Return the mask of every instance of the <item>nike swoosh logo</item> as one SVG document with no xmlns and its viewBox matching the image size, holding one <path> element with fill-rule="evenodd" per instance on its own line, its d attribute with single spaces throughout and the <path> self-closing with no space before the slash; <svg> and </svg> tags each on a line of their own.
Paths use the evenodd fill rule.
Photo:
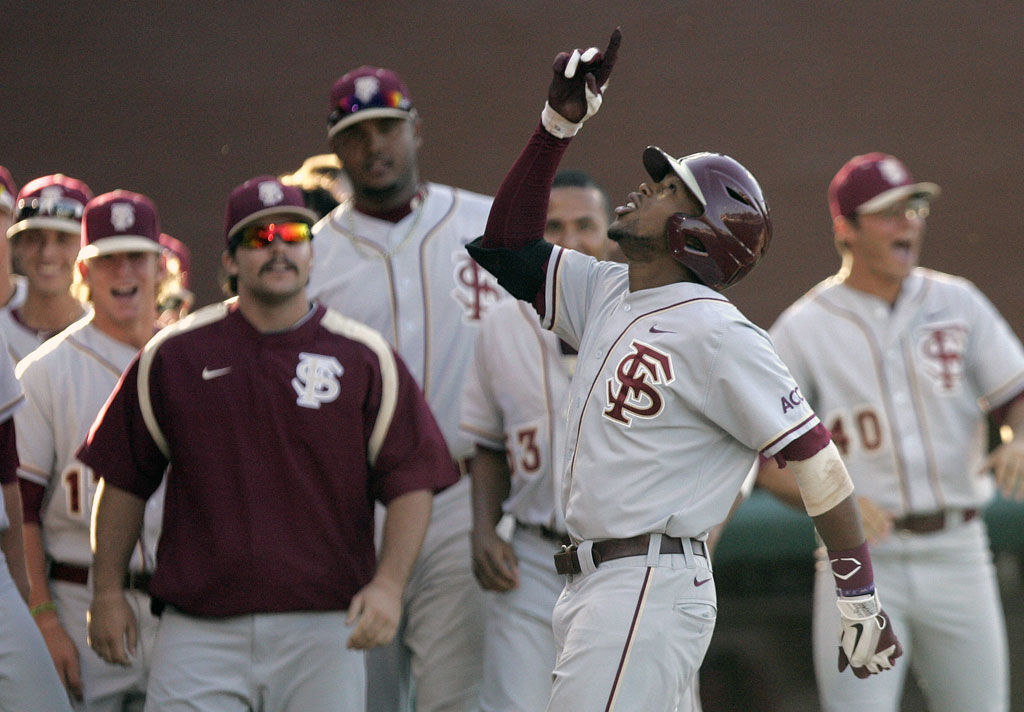
<svg viewBox="0 0 1024 712">
<path fill-rule="evenodd" d="M 701 586 L 712 580 L 713 577 L 709 577 L 705 579 L 701 580 L 699 580 L 696 576 L 694 579 L 694 586 Z"/>
<path fill-rule="evenodd" d="M 666 330 L 662 330 L 658 328 L 655 326 L 651 326 L 649 330 L 650 333 L 675 333 L 677 332 Z"/>
<path fill-rule="evenodd" d="M 231 366 L 215 369 L 211 369 L 205 366 L 202 372 L 202 378 L 205 380 L 210 380 L 225 375 L 231 371 Z"/>
<path fill-rule="evenodd" d="M 863 625 L 859 623 L 852 626 L 857 631 L 854 643 L 852 650 L 856 651 L 860 640 L 863 634 Z"/>
</svg>

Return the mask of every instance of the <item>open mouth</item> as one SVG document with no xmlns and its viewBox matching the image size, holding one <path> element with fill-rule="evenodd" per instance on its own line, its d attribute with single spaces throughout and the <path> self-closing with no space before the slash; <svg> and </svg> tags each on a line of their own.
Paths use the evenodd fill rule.
<svg viewBox="0 0 1024 712">
<path fill-rule="evenodd" d="M 117 288 L 111 290 L 112 295 L 116 298 L 121 299 L 130 299 L 136 296 L 139 290 L 137 286 Z"/>
<path fill-rule="evenodd" d="M 619 206 L 614 209 L 614 213 L 618 216 L 624 215 L 637 209 L 639 200 L 639 193 L 633 192 L 627 196 L 628 200 L 624 205 Z"/>
</svg>

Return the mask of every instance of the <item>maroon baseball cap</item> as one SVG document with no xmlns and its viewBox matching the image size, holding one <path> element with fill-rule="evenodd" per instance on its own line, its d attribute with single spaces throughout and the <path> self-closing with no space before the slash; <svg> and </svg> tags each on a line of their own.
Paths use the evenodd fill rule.
<svg viewBox="0 0 1024 712">
<path fill-rule="evenodd" d="M 283 184 L 278 178 L 270 175 L 261 175 L 253 178 L 236 187 L 230 194 L 227 206 L 225 220 L 225 241 L 230 249 L 232 237 L 243 228 L 271 216 L 291 217 L 311 225 L 318 221 L 317 214 L 305 206 L 303 195 L 298 187 Z"/>
<path fill-rule="evenodd" d="M 106 254 L 125 252 L 145 252 L 160 253 L 164 250 L 159 241 L 160 230 L 156 208 L 153 202 L 146 196 L 126 190 L 116 190 L 96 197 L 86 205 L 83 222 L 81 249 L 77 259 L 83 260 Z"/>
<path fill-rule="evenodd" d="M 76 234 L 81 231 L 81 224 L 85 206 L 93 196 L 92 192 L 83 181 L 60 174 L 55 174 L 34 179 L 22 187 L 17 197 L 14 224 L 7 230 L 7 237 L 12 238 L 23 230 L 34 229 L 51 229 Z"/>
<path fill-rule="evenodd" d="M 936 198 L 941 192 L 938 185 L 928 182 L 915 183 L 905 165 L 894 156 L 877 152 L 852 157 L 836 174 L 829 185 L 828 198 L 832 218 L 842 215 L 847 217 L 879 211 L 909 197 Z"/>
<path fill-rule="evenodd" d="M 345 74 L 334 83 L 330 95 L 330 105 L 331 113 L 328 118 L 328 138 L 354 123 L 373 118 L 406 118 L 416 115 L 407 87 L 399 76 L 392 70 L 370 66 L 362 66 Z"/>
<path fill-rule="evenodd" d="M 17 193 L 17 189 L 13 179 L 10 173 L 6 167 L 0 165 L 0 210 L 13 214 Z"/>
</svg>

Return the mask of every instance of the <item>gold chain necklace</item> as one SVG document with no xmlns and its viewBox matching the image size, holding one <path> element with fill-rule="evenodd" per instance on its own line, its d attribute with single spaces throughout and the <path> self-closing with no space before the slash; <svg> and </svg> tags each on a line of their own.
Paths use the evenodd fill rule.
<svg viewBox="0 0 1024 712">
<path fill-rule="evenodd" d="M 427 195 L 427 189 L 424 185 L 413 198 L 413 211 L 415 215 L 407 232 L 398 243 L 388 250 L 372 250 L 361 244 L 356 231 L 354 215 L 356 211 L 354 197 L 348 199 L 346 207 L 346 228 L 348 237 L 356 251 L 365 257 L 378 257 L 383 260 L 389 260 L 403 248 L 409 242 L 416 230 L 424 213 L 424 208 Z"/>
</svg>

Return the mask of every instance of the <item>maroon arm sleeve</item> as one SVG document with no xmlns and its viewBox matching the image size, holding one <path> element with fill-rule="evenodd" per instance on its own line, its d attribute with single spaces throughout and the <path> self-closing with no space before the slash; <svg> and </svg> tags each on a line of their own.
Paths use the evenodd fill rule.
<svg viewBox="0 0 1024 712">
<path fill-rule="evenodd" d="M 1018 401 L 1024 400 L 1024 391 L 1021 391 L 1004 404 L 994 409 L 989 414 L 997 426 L 1001 426 L 1005 424 L 1010 410 Z"/>
<path fill-rule="evenodd" d="M 483 267 L 493 274 L 504 288 L 519 299 L 533 303 L 543 288 L 547 260 L 553 247 L 543 239 L 551 187 L 560 161 L 571 139 L 559 139 L 548 133 L 539 122 L 532 136 L 503 181 L 493 202 L 484 235 L 466 246 L 470 255 Z"/>
<path fill-rule="evenodd" d="M 16 434 L 14 417 L 12 417 L 0 424 L 0 484 L 10 484 L 16 481 L 19 462 L 16 444 Z"/>
</svg>

